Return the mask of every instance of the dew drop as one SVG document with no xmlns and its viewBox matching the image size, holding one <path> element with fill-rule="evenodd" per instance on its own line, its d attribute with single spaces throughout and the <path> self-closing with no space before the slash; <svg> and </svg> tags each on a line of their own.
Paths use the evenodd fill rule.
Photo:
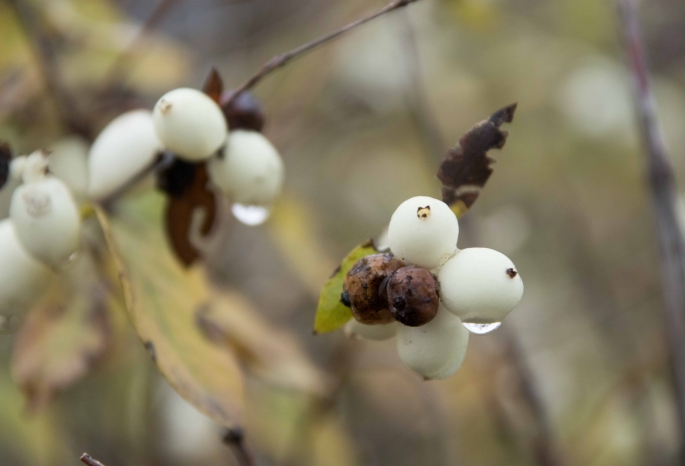
<svg viewBox="0 0 685 466">
<path fill-rule="evenodd" d="M 462 325 L 470 332 L 475 334 L 482 335 L 487 334 L 497 329 L 501 326 L 501 322 L 483 323 L 463 322 Z"/>
<path fill-rule="evenodd" d="M 246 205 L 234 203 L 232 207 L 232 212 L 236 219 L 237 219 L 242 223 L 249 226 L 256 226 L 265 222 L 270 217 L 270 209 L 262 206 Z"/>
</svg>

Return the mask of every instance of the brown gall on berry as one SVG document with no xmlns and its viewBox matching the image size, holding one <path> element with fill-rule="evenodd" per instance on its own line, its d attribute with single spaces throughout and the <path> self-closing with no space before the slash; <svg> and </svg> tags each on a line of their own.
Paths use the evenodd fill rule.
<svg viewBox="0 0 685 466">
<path fill-rule="evenodd" d="M 242 92 L 231 102 L 234 93 L 233 89 L 223 92 L 220 102 L 220 105 L 227 121 L 230 130 L 243 129 L 261 132 L 265 124 L 265 117 L 257 100 L 253 94 L 247 91 Z"/>
<path fill-rule="evenodd" d="M 417 213 L 417 217 L 421 219 L 427 219 L 431 216 L 431 211 L 430 206 L 424 206 L 426 207 L 422 207 L 418 208 Z"/>
<path fill-rule="evenodd" d="M 387 285 L 387 298 L 391 313 L 398 322 L 410 327 L 417 327 L 427 324 L 437 315 L 439 304 L 439 299 L 436 279 L 427 269 L 414 266 L 407 266 L 396 271 L 390 278 Z"/>
<path fill-rule="evenodd" d="M 393 322 L 394 318 L 389 310 L 385 292 L 385 285 L 389 276 L 398 269 L 404 267 L 404 263 L 395 258 L 391 253 L 382 253 L 367 256 L 359 260 L 349 271 L 345 280 L 342 300 L 348 299 L 353 316 L 358 321 L 364 324 L 384 324 Z"/>
</svg>

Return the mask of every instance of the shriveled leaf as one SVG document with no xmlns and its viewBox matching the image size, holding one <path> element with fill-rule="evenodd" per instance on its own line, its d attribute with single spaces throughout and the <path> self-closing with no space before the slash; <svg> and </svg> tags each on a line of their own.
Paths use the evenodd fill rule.
<svg viewBox="0 0 685 466">
<path fill-rule="evenodd" d="M 352 317 L 351 310 L 341 302 L 341 297 L 345 277 L 353 265 L 360 259 L 368 255 L 374 254 L 378 252 L 377 248 L 374 246 L 373 241 L 370 240 L 357 247 L 347 255 L 331 277 L 324 286 L 320 294 L 315 320 L 314 328 L 315 332 L 320 333 L 330 332 L 338 329 L 345 325 Z"/>
<path fill-rule="evenodd" d="M 456 147 L 450 150 L 440 165 L 437 176 L 443 184 L 442 193 L 442 200 L 449 205 L 458 217 L 466 213 L 476 200 L 493 171 L 492 165 L 496 160 L 486 153 L 492 149 L 502 149 L 509 133 L 499 128 L 504 123 L 510 123 L 513 119 L 517 104 L 512 104 L 497 111 L 489 118 L 473 126 L 459 141 Z"/>
<path fill-rule="evenodd" d="M 200 234 L 204 237 L 210 233 L 216 219 L 217 205 L 215 194 L 208 188 L 209 178 L 205 164 L 190 163 L 176 158 L 170 165 L 158 173 L 158 186 L 169 195 L 166 208 L 165 223 L 168 237 L 172 247 L 178 259 L 187 267 L 191 265 L 200 257 L 200 253 L 196 246 L 191 242 L 193 221 L 196 210 L 204 211 L 203 222 L 200 229 Z"/>
<path fill-rule="evenodd" d="M 15 381 L 25 395 L 29 411 L 35 413 L 47 406 L 57 393 L 76 383 L 102 358 L 110 343 L 110 329 L 106 305 L 108 294 L 98 278 L 88 257 L 81 257 L 78 262 L 89 261 L 88 265 L 77 264 L 69 275 L 80 282 L 75 285 L 64 279 L 56 281 L 50 292 L 30 312 L 18 336 L 12 355 L 12 373 Z"/>
<path fill-rule="evenodd" d="M 209 96 L 213 100 L 219 105 L 221 98 L 223 91 L 223 81 L 221 77 L 216 68 L 212 67 L 212 69 L 203 86 L 203 92 Z"/>
<path fill-rule="evenodd" d="M 134 224 L 116 219 L 110 223 L 103 209 L 97 208 L 96 212 L 104 233 L 123 288 L 128 312 L 138 333 L 160 371 L 173 388 L 185 399 L 199 410 L 217 422 L 227 427 L 233 427 L 241 422 L 243 414 L 243 378 L 238 362 L 233 354 L 207 340 L 196 323 L 196 312 L 207 304 L 209 294 L 206 279 L 198 268 L 184 269 L 167 247 L 158 225 L 152 225 L 141 222 Z M 162 209 L 161 202 L 157 202 L 157 208 Z"/>
<path fill-rule="evenodd" d="M 268 383 L 286 388 L 310 393 L 321 394 L 325 392 L 327 384 L 325 375 L 318 370 L 292 334 L 284 330 L 276 328 L 266 321 L 243 295 L 236 291 L 216 291 L 206 307 L 202 308 L 197 315 L 198 323 L 210 340 L 225 346 L 234 351 L 247 370 Z"/>
</svg>

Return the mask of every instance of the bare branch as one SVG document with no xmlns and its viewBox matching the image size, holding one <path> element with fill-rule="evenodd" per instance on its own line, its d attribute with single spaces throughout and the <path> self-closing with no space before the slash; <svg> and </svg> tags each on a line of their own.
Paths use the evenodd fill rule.
<svg viewBox="0 0 685 466">
<path fill-rule="evenodd" d="M 150 14 L 142 25 L 137 35 L 123 52 L 117 56 L 105 74 L 104 83 L 103 87 L 107 88 L 113 85 L 124 73 L 126 64 L 135 50 L 138 48 L 142 40 L 153 30 L 159 25 L 171 9 L 180 0 L 159 0 Z"/>
<path fill-rule="evenodd" d="M 237 428 L 229 429 L 223 437 L 223 442 L 232 449 L 238 461 L 241 466 L 255 466 L 256 464 L 251 454 L 245 444 L 244 431 L 238 427 Z"/>
<path fill-rule="evenodd" d="M 639 20 L 638 2 L 634 0 L 616 0 L 618 12 L 627 50 L 627 56 L 634 80 L 635 90 L 635 103 L 647 161 L 649 187 L 657 223 L 661 254 L 661 262 L 667 336 L 669 345 L 681 433 L 680 452 L 682 457 L 685 446 L 685 245 L 677 214 L 678 202 L 674 172 L 666 148 L 665 142 L 658 122 L 656 105 L 650 86 L 649 75 Z"/>
<path fill-rule="evenodd" d="M 89 466 L 104 466 L 102 463 L 94 459 L 89 455 L 85 453 L 80 457 L 80 461 L 85 464 Z"/>
<path fill-rule="evenodd" d="M 251 89 L 263 79 L 278 69 L 283 67 L 291 61 L 315 49 L 324 44 L 333 40 L 355 28 L 385 14 L 406 6 L 419 0 L 394 0 L 382 8 L 364 17 L 354 21 L 330 33 L 306 43 L 294 49 L 276 56 L 264 64 L 261 69 L 237 88 L 232 96 L 224 105 L 228 106 L 244 91 Z"/>
<path fill-rule="evenodd" d="M 93 135 L 89 122 L 80 114 L 76 101 L 71 93 L 62 82 L 55 46 L 55 38 L 50 36 L 47 28 L 39 14 L 29 2 L 20 0 L 7 0 L 14 12 L 28 40 L 36 62 L 40 70 L 46 88 L 53 98 L 59 115 L 62 122 L 70 132 L 80 135 L 92 141 Z"/>
</svg>

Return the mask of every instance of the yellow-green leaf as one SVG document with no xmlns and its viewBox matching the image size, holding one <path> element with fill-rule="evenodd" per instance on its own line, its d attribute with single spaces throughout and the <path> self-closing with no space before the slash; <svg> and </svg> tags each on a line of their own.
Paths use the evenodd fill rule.
<svg viewBox="0 0 685 466">
<path fill-rule="evenodd" d="M 243 414 L 243 378 L 238 362 L 232 353 L 210 342 L 202 333 L 196 321 L 196 312 L 208 303 L 209 293 L 206 277 L 198 267 L 185 269 L 173 256 L 164 237 L 161 224 L 152 224 L 139 220 L 134 224 L 113 218 L 111 223 L 102 209 L 95 209 L 103 230 L 123 288 L 128 312 L 137 331 L 160 371 L 173 388 L 185 399 L 200 411 L 224 426 L 233 427 L 241 423 Z M 162 202 L 153 202 L 155 209 L 162 209 Z"/>
<path fill-rule="evenodd" d="M 352 317 L 350 309 L 341 302 L 341 295 L 345 276 L 356 262 L 365 256 L 377 253 L 378 251 L 371 240 L 357 247 L 347 255 L 333 275 L 324 286 L 320 294 L 315 320 L 314 328 L 315 332 L 320 333 L 330 332 L 338 329 L 345 325 Z"/>
</svg>

